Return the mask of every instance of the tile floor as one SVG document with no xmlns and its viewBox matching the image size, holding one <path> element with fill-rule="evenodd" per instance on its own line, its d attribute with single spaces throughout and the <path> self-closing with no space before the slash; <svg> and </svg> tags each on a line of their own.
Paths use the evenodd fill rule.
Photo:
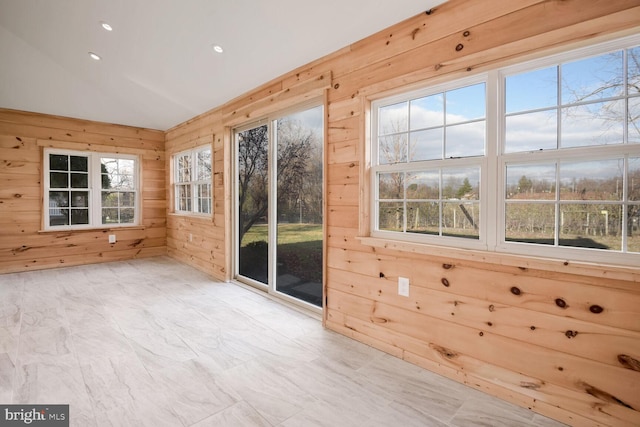
<svg viewBox="0 0 640 427">
<path fill-rule="evenodd" d="M 333 426 L 560 426 L 561 424 L 459 384 L 325 329 L 318 320 L 255 292 L 233 284 L 215 282 L 202 273 L 166 257 L 4 275 L 0 275 L 0 403 L 69 403 L 72 426 Z"/>
</svg>

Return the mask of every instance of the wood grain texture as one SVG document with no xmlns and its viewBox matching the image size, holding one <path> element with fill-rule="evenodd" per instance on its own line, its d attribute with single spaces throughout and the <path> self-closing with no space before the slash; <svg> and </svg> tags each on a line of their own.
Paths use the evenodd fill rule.
<svg viewBox="0 0 640 427">
<path fill-rule="evenodd" d="M 640 269 L 633 267 L 610 267 L 564 260 L 541 259 L 413 245 L 367 238 L 367 170 L 366 155 L 368 107 L 371 100 L 402 90 L 441 82 L 501 66 L 613 37 L 637 32 L 640 21 L 640 1 L 623 0 L 581 2 L 576 0 L 463 1 L 452 0 L 276 79 L 235 100 L 169 131 L 167 154 L 196 137 L 221 132 L 228 138 L 233 127 L 279 108 L 276 101 L 291 88 L 314 87 L 303 80 L 331 73 L 331 86 L 327 92 L 326 187 L 326 327 L 464 383 L 572 425 L 639 425 L 640 403 Z M 225 182 L 224 203 L 216 209 L 227 226 L 223 234 L 176 218 L 169 230 L 172 255 L 215 274 L 219 249 L 227 246 L 230 238 L 230 171 L 217 164 L 216 174 Z M 191 230 L 227 240 L 194 248 L 184 240 Z M 409 299 L 397 295 L 397 276 L 409 277 L 412 287 Z M 294 91 L 287 102 L 304 99 L 303 91 Z M 222 153 L 231 156 L 231 139 Z"/>
<path fill-rule="evenodd" d="M 164 136 L 163 132 L 11 110 L 0 109 L 0 274 L 4 273 L 121 260 L 166 254 L 166 221 Z M 43 151 L 45 147 L 86 151 L 135 154 L 140 157 L 142 182 L 141 187 L 141 225 L 129 228 L 42 232 L 42 171 Z M 115 234 L 118 240 L 115 244 L 108 244 L 108 234 Z"/>
<path fill-rule="evenodd" d="M 402 90 L 438 83 L 489 69 L 640 31 L 640 0 L 513 0 L 453 0 L 308 64 L 227 103 L 175 127 L 165 133 L 0 110 L 0 272 L 150 255 L 166 250 L 173 257 L 224 281 L 232 278 L 232 128 L 324 93 L 327 119 L 325 153 L 326 327 L 423 367 L 574 426 L 640 426 L 640 268 L 612 266 L 415 245 L 367 238 L 367 110 L 371 100 Z M 125 232 L 116 247 L 104 243 L 104 232 L 40 234 L 40 208 L 41 147 L 64 142 L 64 146 L 95 150 L 111 147 L 115 150 L 137 149 L 143 159 L 143 227 Z M 176 152 L 212 143 L 214 159 L 214 214 L 210 217 L 179 216 L 172 213 L 171 161 Z M 397 296 L 397 277 L 408 277 L 411 282 L 410 298 Z M 50 246 L 66 256 L 49 256 L 44 249 Z"/>
</svg>

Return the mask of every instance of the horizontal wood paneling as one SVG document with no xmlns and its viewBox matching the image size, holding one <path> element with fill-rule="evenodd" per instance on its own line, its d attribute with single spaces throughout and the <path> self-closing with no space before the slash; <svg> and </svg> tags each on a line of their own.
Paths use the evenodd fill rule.
<svg viewBox="0 0 640 427">
<path fill-rule="evenodd" d="M 226 281 L 231 278 L 231 128 L 327 91 L 326 190 L 326 237 L 327 327 L 443 375 L 573 425 L 640 425 L 640 270 L 539 259 L 414 246 L 358 237 L 366 221 L 364 151 L 367 102 L 396 90 L 447 80 L 485 69 L 564 49 L 567 44 L 583 45 L 606 35 L 639 32 L 640 0 L 513 0 L 451 0 L 432 10 L 405 21 L 274 80 L 237 99 L 163 133 L 0 109 L 0 272 L 152 255 L 166 250 L 173 257 Z M 118 230 L 119 242 L 109 246 L 104 232 L 40 233 L 40 147 L 62 143 L 95 151 L 111 146 L 115 152 L 134 148 L 143 157 L 143 225 L 138 230 Z M 212 144 L 214 156 L 214 214 L 207 218 L 172 214 L 170 165 L 173 154 L 205 144 Z M 411 282 L 410 298 L 397 296 L 397 277 L 408 277 Z"/>
<path fill-rule="evenodd" d="M 564 260 L 548 260 L 469 251 L 420 247 L 358 236 L 366 228 L 366 174 L 364 158 L 368 102 L 396 90 L 440 82 L 550 52 L 559 52 L 568 44 L 583 45 L 607 35 L 637 33 L 640 20 L 640 1 L 623 0 L 591 1 L 567 0 L 461 1 L 453 0 L 305 66 L 167 132 L 168 152 L 174 153 L 194 139 L 223 132 L 228 139 L 231 128 L 277 108 L 275 100 L 290 88 L 301 88 L 301 80 L 329 74 L 333 77 L 327 94 L 326 189 L 326 271 L 327 293 L 326 326 L 332 329 L 438 373 L 573 425 L 638 425 L 640 369 L 640 268 L 609 268 Z M 226 185 L 216 188 L 216 221 L 227 224 L 226 230 L 206 231 L 212 226 L 174 217 L 170 232 L 170 254 L 210 272 L 222 247 L 217 242 L 229 235 L 231 205 L 229 167 L 216 163 L 216 175 Z M 397 296 L 397 277 L 408 277 L 411 282 L 410 298 Z M 211 243 L 187 242 L 189 232 L 211 233 Z M 231 155 L 223 150 L 215 155 Z"/>
<path fill-rule="evenodd" d="M 166 200 L 164 142 L 164 132 L 10 110 L 0 109 L 0 273 L 95 263 L 166 254 Z M 42 232 L 42 163 L 44 147 L 113 153 L 126 153 L 140 155 L 143 181 L 141 185 L 142 201 L 141 205 L 142 223 L 139 227 L 72 231 Z M 108 234 L 115 234 L 118 240 L 115 244 L 108 244 Z"/>
</svg>

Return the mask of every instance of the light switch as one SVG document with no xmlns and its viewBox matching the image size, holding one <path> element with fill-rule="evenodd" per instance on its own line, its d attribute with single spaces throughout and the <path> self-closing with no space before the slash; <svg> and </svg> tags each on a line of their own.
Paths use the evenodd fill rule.
<svg viewBox="0 0 640 427">
<path fill-rule="evenodd" d="M 116 235 L 114 234 L 112 234 L 108 236 L 108 240 L 110 244 L 116 243 Z"/>
</svg>

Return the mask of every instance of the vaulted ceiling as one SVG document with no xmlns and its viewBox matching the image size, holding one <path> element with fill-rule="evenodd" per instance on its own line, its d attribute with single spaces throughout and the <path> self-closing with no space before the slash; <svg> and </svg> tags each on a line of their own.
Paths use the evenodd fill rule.
<svg viewBox="0 0 640 427">
<path fill-rule="evenodd" d="M 228 101 L 283 74 L 444 2 L 444 0 L 325 0 L 317 2 L 296 0 L 0 0 L 0 107 L 101 121 L 164 130 Z M 220 54 L 213 52 L 213 45 L 223 46 L 224 52 Z M 100 61 L 90 58 L 89 51 L 101 56 Z M 113 30 L 108 32 L 100 25 L 107 22 Z"/>
</svg>

